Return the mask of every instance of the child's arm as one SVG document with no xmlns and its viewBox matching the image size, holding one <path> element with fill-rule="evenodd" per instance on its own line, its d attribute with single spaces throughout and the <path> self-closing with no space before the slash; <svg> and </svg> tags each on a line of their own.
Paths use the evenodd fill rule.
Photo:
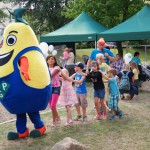
<svg viewBox="0 0 150 150">
<path fill-rule="evenodd" d="M 72 79 L 76 78 L 75 77 L 75 73 L 71 76 L 69 77 Z"/>
<path fill-rule="evenodd" d="M 134 83 L 134 75 L 132 78 L 132 83 Z"/>
<path fill-rule="evenodd" d="M 80 74 L 83 76 L 87 76 L 87 74 L 83 72 Z"/>
<path fill-rule="evenodd" d="M 116 76 L 117 83 L 119 83 L 119 81 L 120 81 L 118 76 L 116 74 L 115 78 Z"/>
<path fill-rule="evenodd" d="M 62 81 L 64 79 L 61 77 L 59 77 L 59 80 Z"/>
<path fill-rule="evenodd" d="M 111 78 L 107 77 L 100 69 L 99 72 L 101 72 L 103 77 L 107 80 L 111 81 Z"/>
<path fill-rule="evenodd" d="M 83 77 L 79 80 L 73 80 L 73 82 L 77 83 L 75 84 L 80 84 L 84 81 L 85 77 L 86 76 L 81 76 Z"/>
<path fill-rule="evenodd" d="M 73 79 L 72 78 L 67 76 L 61 71 L 61 75 L 64 79 L 69 81 L 72 82 L 73 82 Z"/>
<path fill-rule="evenodd" d="M 52 78 L 54 76 L 58 73 L 59 73 L 60 69 L 60 67 L 58 65 L 57 68 L 55 68 L 51 73 Z"/>
<path fill-rule="evenodd" d="M 91 78 L 99 78 L 100 76 L 100 74 L 99 73 L 95 73 L 91 72 L 87 75 Z M 97 72 L 99 72 L 98 70 Z"/>
</svg>

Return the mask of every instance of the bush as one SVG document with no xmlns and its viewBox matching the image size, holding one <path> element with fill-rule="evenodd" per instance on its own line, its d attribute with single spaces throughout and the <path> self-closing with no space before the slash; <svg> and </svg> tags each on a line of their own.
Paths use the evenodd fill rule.
<svg viewBox="0 0 150 150">
<path fill-rule="evenodd" d="M 84 49 L 91 48 L 95 47 L 95 43 L 93 42 L 78 42 L 80 43 L 76 43 L 76 48 L 79 49 Z"/>
</svg>

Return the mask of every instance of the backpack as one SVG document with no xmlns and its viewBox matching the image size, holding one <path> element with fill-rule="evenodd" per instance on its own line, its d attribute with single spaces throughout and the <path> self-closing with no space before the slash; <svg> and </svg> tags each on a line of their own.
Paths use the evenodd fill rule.
<svg viewBox="0 0 150 150">
<path fill-rule="evenodd" d="M 128 76 L 129 72 L 125 73 L 122 71 L 121 74 L 122 72 L 122 76 L 119 83 L 119 90 L 130 90 L 130 81 Z"/>
</svg>

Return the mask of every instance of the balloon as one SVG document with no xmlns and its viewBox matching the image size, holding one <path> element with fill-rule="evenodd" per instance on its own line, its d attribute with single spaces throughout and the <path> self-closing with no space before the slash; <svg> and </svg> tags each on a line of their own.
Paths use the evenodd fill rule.
<svg viewBox="0 0 150 150">
<path fill-rule="evenodd" d="M 54 49 L 54 46 L 52 45 L 51 44 L 48 48 L 51 53 Z"/>
<path fill-rule="evenodd" d="M 53 50 L 52 53 L 53 56 L 57 55 L 57 50 Z"/>
<path fill-rule="evenodd" d="M 44 58 L 46 58 L 49 54 L 47 52 L 45 55 L 44 53 Z"/>
<path fill-rule="evenodd" d="M 129 63 L 132 59 L 132 55 L 129 53 L 127 53 L 126 55 L 125 53 L 124 60 L 126 64 L 130 64 Z"/>
<path fill-rule="evenodd" d="M 47 54 L 48 50 L 48 44 L 44 42 L 40 43 L 40 46 L 39 46 L 43 53 L 43 54 Z"/>
</svg>

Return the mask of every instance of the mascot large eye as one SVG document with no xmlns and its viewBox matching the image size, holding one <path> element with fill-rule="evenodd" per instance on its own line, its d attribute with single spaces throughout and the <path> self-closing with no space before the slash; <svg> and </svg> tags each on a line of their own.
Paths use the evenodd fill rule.
<svg viewBox="0 0 150 150">
<path fill-rule="evenodd" d="M 10 35 L 8 36 L 6 41 L 7 45 L 11 46 L 15 44 L 17 40 L 16 36 L 12 35 Z"/>
</svg>

